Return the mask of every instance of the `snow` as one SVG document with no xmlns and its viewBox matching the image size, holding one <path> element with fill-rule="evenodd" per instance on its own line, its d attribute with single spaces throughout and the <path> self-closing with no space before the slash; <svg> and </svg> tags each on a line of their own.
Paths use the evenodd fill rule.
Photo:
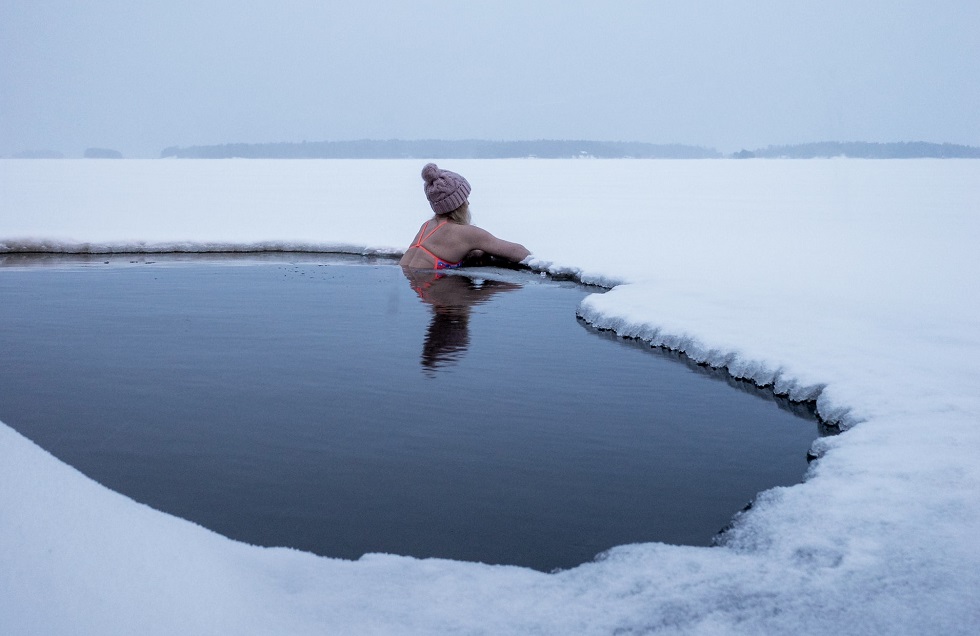
<svg viewBox="0 0 980 636">
<path fill-rule="evenodd" d="M 976 633 L 980 628 L 980 461 L 980 303 L 974 290 L 980 277 L 980 160 L 869 161 L 837 159 L 798 161 L 497 160 L 443 162 L 471 181 L 474 222 L 532 249 L 532 267 L 616 287 L 583 300 L 579 313 L 597 325 L 674 349 L 799 399 L 816 399 L 822 417 L 842 423 L 843 434 L 816 442 L 820 456 L 801 485 L 762 492 L 721 548 L 650 544 L 621 546 L 593 563 L 550 575 L 519 568 L 371 554 L 353 562 L 237 543 L 185 521 L 145 507 L 91 481 L 3 424 L 0 431 L 0 633 L 615 633 Z M 427 214 L 418 173 L 425 161 L 0 161 L 0 277 L 6 251 L 311 250 L 398 254 Z"/>
</svg>

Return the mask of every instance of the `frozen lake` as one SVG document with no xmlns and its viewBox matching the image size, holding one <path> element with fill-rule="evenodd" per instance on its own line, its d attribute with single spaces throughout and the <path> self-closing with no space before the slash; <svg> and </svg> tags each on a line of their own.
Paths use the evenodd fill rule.
<svg viewBox="0 0 980 636">
<path fill-rule="evenodd" d="M 802 483 L 763 491 L 718 547 L 704 548 L 652 542 L 617 546 L 602 560 L 553 574 L 470 562 L 372 554 L 351 562 L 293 550 L 251 547 L 137 503 L 84 477 L 10 428 L 21 423 L 0 417 L 0 631 L 15 633 L 476 633 L 785 633 L 975 634 L 978 622 L 980 491 L 980 396 L 980 296 L 972 292 L 980 275 L 980 160 L 869 161 L 837 159 L 805 161 L 483 160 L 438 162 L 471 181 L 474 221 L 501 237 L 518 240 L 532 250 L 531 268 L 616 287 L 584 298 L 575 311 L 593 324 L 673 349 L 731 375 L 773 385 L 778 393 L 815 401 L 820 416 L 846 430 L 820 440 Z M 418 173 L 425 161 L 0 161 L 0 252 L 13 259 L 16 252 L 130 252 L 239 250 L 346 251 L 357 254 L 398 254 L 427 214 Z M 411 346 L 414 372 L 425 378 L 421 363 L 427 321 Z M 483 338 L 476 311 L 465 363 L 472 362 Z M 436 374 L 439 383 L 458 371 L 458 364 Z M 502 302 L 516 302 L 516 292 L 498 295 Z"/>
</svg>

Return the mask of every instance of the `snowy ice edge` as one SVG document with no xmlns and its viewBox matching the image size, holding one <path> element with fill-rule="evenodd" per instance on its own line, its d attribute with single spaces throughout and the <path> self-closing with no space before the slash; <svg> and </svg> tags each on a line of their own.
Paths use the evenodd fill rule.
<svg viewBox="0 0 980 636">
<path fill-rule="evenodd" d="M 533 254 L 520 262 L 532 270 L 557 279 L 570 280 L 586 285 L 609 289 L 630 282 L 624 279 L 611 277 L 589 272 L 577 266 L 557 264 L 553 261 L 543 259 Z"/>
<path fill-rule="evenodd" d="M 244 243 L 232 242 L 209 242 L 187 241 L 157 242 L 80 242 L 37 239 L 0 239 L 0 254 L 156 254 L 179 253 L 193 254 L 224 253 L 334 253 L 370 256 L 400 256 L 404 250 L 391 247 L 374 247 L 345 243 L 321 243 L 278 241 L 264 241 Z"/>
<path fill-rule="evenodd" d="M 400 257 L 404 252 L 404 248 L 347 243 L 280 241 L 233 242 L 227 241 L 109 242 L 87 241 L 83 242 L 28 238 L 0 239 L 0 254 L 200 254 L 223 253 L 307 253 Z M 540 259 L 532 254 L 520 263 L 532 270 L 557 278 L 574 280 L 583 284 L 603 287 L 609 289 L 627 281 L 621 279 L 585 272 L 580 268 Z"/>
<path fill-rule="evenodd" d="M 593 303 L 594 295 L 590 295 L 581 302 L 576 312 L 577 316 L 598 329 L 612 331 L 621 337 L 642 340 L 651 346 L 681 353 L 697 363 L 724 370 L 734 378 L 750 381 L 761 388 L 771 388 L 776 396 L 785 397 L 794 402 L 812 402 L 816 404 L 818 415 L 824 423 L 846 429 L 858 423 L 849 407 L 830 404 L 823 396 L 827 383 L 803 383 L 785 372 L 782 368 L 773 368 L 761 362 L 747 359 L 735 351 L 707 347 L 695 337 L 670 333 L 648 322 L 634 322 L 598 309 Z M 629 285 L 627 281 L 587 273 L 577 267 L 561 266 L 532 256 L 522 262 L 532 269 L 554 277 L 572 279 L 583 284 L 602 287 L 608 290 L 621 285 Z M 817 439 L 815 449 L 820 446 Z"/>
<path fill-rule="evenodd" d="M 852 408 L 840 405 L 833 405 L 823 397 L 827 383 L 803 383 L 780 368 L 774 368 L 764 363 L 746 358 L 736 351 L 708 347 L 698 339 L 690 335 L 670 333 L 648 322 L 635 322 L 605 312 L 595 307 L 593 295 L 583 299 L 577 310 L 576 315 L 597 329 L 614 331 L 620 337 L 642 340 L 651 346 L 681 353 L 697 363 L 724 370 L 734 378 L 750 381 L 761 388 L 771 388 L 775 395 L 785 397 L 794 402 L 812 402 L 816 404 L 817 414 L 824 423 L 845 430 L 858 423 L 858 419 L 852 417 Z M 819 439 L 814 442 L 814 453 L 821 447 Z"/>
</svg>

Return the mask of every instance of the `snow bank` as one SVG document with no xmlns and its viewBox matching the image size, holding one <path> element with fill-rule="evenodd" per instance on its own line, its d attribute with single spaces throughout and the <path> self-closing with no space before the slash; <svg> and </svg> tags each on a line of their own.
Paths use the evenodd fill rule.
<svg viewBox="0 0 980 636">
<path fill-rule="evenodd" d="M 595 324 L 676 349 L 798 399 L 816 398 L 821 414 L 848 429 L 837 437 L 823 439 L 805 484 L 763 492 L 718 549 L 649 544 L 619 547 L 596 562 L 550 576 L 520 568 L 376 555 L 349 562 L 244 545 L 137 504 L 88 480 L 3 424 L 0 429 L 0 633 L 326 633 L 812 633 L 975 633 L 980 627 L 980 498 L 980 390 L 980 304 L 973 291 L 980 274 L 980 161 L 560 161 L 446 161 L 471 181 L 474 221 L 533 250 L 534 267 L 619 287 L 584 300 L 579 313 Z M 41 248 L 62 251 L 311 249 L 397 254 L 427 214 L 416 161 L 159 161 L 0 161 L 0 254 Z"/>
</svg>

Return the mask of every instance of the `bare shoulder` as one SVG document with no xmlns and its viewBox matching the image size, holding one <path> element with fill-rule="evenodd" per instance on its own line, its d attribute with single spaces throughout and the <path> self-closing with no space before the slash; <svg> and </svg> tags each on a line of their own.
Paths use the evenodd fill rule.
<svg viewBox="0 0 980 636">
<path fill-rule="evenodd" d="M 466 239 L 470 241 L 484 241 L 496 238 L 491 233 L 484 229 L 474 225 L 459 225 L 457 231 Z"/>
<path fill-rule="evenodd" d="M 527 257 L 530 253 L 523 245 L 498 238 L 489 232 L 477 226 L 469 225 L 460 227 L 461 233 L 465 238 L 471 249 L 478 249 L 490 254 L 508 259 L 517 262 Z"/>
</svg>

